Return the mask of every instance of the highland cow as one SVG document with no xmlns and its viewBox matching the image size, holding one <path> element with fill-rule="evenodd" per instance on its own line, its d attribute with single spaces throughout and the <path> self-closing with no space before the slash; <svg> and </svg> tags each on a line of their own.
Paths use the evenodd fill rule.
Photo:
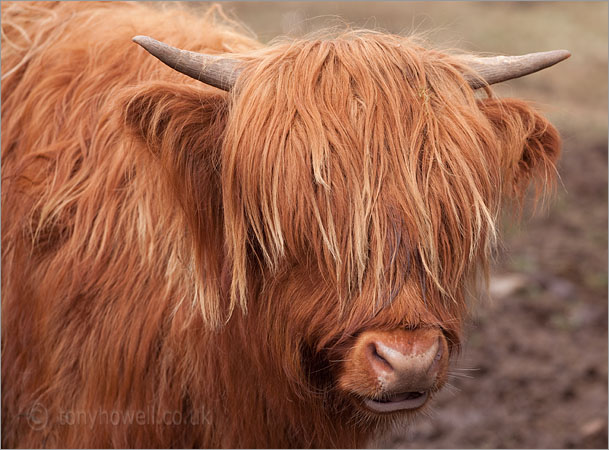
<svg viewBox="0 0 609 450">
<path fill-rule="evenodd" d="M 530 183 L 542 190 L 553 180 L 560 142 L 556 129 L 525 101 L 495 98 L 488 85 L 542 69 L 568 56 L 565 51 L 510 57 L 478 58 L 426 48 L 416 39 L 363 30 L 261 45 L 223 17 L 217 7 L 198 17 L 178 8 L 163 9 L 139 4 L 23 3 L 2 2 L 2 444 L 8 447 L 348 447 L 365 445 L 371 433 L 405 421 L 424 408 L 445 382 L 450 357 L 458 350 L 470 292 L 488 269 L 501 204 L 519 209 Z"/>
</svg>

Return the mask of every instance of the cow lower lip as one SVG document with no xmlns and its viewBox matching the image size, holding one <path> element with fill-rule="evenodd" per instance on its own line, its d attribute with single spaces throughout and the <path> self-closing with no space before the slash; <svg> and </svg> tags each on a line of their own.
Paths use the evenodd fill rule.
<svg viewBox="0 0 609 450">
<path fill-rule="evenodd" d="M 415 409 L 421 407 L 426 401 L 428 397 L 428 392 L 408 392 L 406 393 L 398 394 L 386 399 L 380 400 L 366 399 L 364 401 L 365 406 L 373 411 L 384 413 L 405 410 Z"/>
</svg>

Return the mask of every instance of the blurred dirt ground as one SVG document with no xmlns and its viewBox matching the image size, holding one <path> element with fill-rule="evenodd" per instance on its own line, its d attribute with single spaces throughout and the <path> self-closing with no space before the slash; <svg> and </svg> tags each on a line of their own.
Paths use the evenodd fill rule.
<svg viewBox="0 0 609 450">
<path fill-rule="evenodd" d="M 542 72 L 498 86 L 496 95 L 520 97 L 536 103 L 552 120 L 563 136 L 564 150 L 559 169 L 561 180 L 555 199 L 546 208 L 516 227 L 508 216 L 491 284 L 492 300 L 482 300 L 473 319 L 449 388 L 437 397 L 428 416 L 421 416 L 411 428 L 380 437 L 372 446 L 439 448 L 574 448 L 607 448 L 607 100 L 608 8 L 605 2 L 376 2 L 280 2 L 224 2 L 224 10 L 248 26 L 265 42 L 280 35 L 301 36 L 323 27 L 350 25 L 399 33 L 422 32 L 435 45 L 481 52 L 516 54 L 565 48 L 574 54 L 569 60 Z"/>
</svg>

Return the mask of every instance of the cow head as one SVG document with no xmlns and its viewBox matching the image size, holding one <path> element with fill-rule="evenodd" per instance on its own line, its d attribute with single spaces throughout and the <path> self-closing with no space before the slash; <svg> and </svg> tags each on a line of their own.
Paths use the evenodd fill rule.
<svg viewBox="0 0 609 450">
<path fill-rule="evenodd" d="M 457 350 L 468 301 L 478 277 L 484 274 L 496 235 L 496 223 L 502 199 L 520 199 L 532 180 L 545 186 L 553 177 L 560 144 L 556 130 L 528 104 L 516 100 L 491 98 L 487 84 L 527 74 L 566 57 L 565 53 L 534 57 L 479 59 L 457 57 L 429 50 L 405 38 L 373 33 L 353 33 L 334 40 L 303 41 L 281 44 L 247 54 L 240 62 L 191 54 L 155 43 L 164 61 L 181 71 L 231 93 L 188 85 L 154 83 L 130 98 L 126 113 L 129 123 L 170 168 L 174 187 L 191 224 L 202 282 L 202 312 L 210 325 L 231 311 L 243 339 L 251 341 L 259 353 L 247 356 L 265 373 L 290 380 L 289 398 L 329 398 L 337 415 L 354 409 L 363 417 L 375 420 L 418 409 L 445 383 L 449 356 Z M 485 86 L 489 98 L 477 98 L 475 88 Z"/>
</svg>

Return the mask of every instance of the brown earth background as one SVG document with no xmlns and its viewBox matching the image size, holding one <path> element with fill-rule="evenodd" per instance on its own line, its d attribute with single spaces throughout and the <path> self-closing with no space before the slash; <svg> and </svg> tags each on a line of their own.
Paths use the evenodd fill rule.
<svg viewBox="0 0 609 450">
<path fill-rule="evenodd" d="M 302 36 L 321 28 L 353 26 L 406 34 L 421 32 L 436 46 L 500 54 L 518 54 L 564 48 L 570 50 L 574 56 L 554 68 L 497 86 L 496 95 L 522 98 L 534 102 L 559 128 L 564 141 L 557 195 L 548 206 L 515 226 L 511 217 L 506 217 L 501 248 L 493 272 L 490 287 L 491 299 L 482 299 L 470 324 L 464 349 L 455 364 L 450 386 L 435 401 L 432 410 L 407 429 L 380 436 L 371 446 L 419 448 L 607 448 L 607 246 L 608 4 L 604 2 L 229 2 L 223 4 L 224 11 L 248 26 L 264 43 L 278 36 Z M 208 6 L 191 4 L 194 9 Z"/>
</svg>

